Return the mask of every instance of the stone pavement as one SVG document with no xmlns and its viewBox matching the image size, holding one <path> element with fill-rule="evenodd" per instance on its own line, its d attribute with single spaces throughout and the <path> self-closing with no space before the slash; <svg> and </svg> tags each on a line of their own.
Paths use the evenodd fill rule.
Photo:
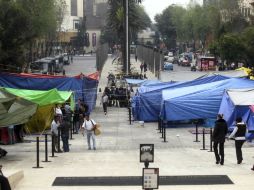
<svg viewBox="0 0 254 190">
<path fill-rule="evenodd" d="M 138 186 L 118 187 L 88 186 L 90 187 L 74 187 L 70 186 L 64 187 L 51 186 L 56 177 L 84 176 L 141 176 L 142 172 L 143 164 L 139 163 L 139 144 L 146 143 L 151 143 L 155 145 L 155 158 L 154 163 L 150 163 L 150 167 L 156 167 L 160 168 L 160 175 L 178 176 L 179 175 L 227 175 L 235 183 L 232 185 L 195 185 L 173 186 L 160 186 L 159 189 L 164 190 L 215 190 L 240 190 L 238 189 L 248 190 L 253 189 L 254 182 L 253 178 L 254 172 L 250 170 L 254 161 L 253 144 L 246 143 L 243 148 L 243 155 L 244 159 L 242 165 L 237 165 L 233 141 L 229 141 L 225 143 L 225 166 L 216 165 L 213 153 L 204 150 L 200 150 L 202 146 L 201 142 L 195 144 L 195 136 L 188 131 L 195 128 L 173 128 L 167 129 L 167 143 L 163 143 L 158 132 L 156 123 L 147 123 L 142 127 L 136 122 L 129 126 L 128 119 L 127 108 L 109 108 L 108 115 L 105 116 L 100 106 L 98 105 L 91 116 L 96 122 L 101 124 L 102 134 L 97 137 L 97 151 L 87 150 L 86 138 L 79 134 L 74 135 L 74 139 L 70 141 L 70 153 L 58 153 L 56 158 L 48 158 L 53 162 L 45 163 L 39 162 L 43 169 L 32 169 L 35 164 L 35 136 L 26 136 L 26 143 L 4 146 L 8 153 L 7 157 L 0 159 L 0 164 L 4 165 L 4 172 L 10 170 L 24 170 L 24 178 L 17 186 L 16 190 L 58 190 L 62 189 L 75 190 L 138 190 L 143 188 Z M 100 86 L 105 85 L 105 76 L 114 69 L 110 65 L 110 59 L 109 57 L 101 75 Z M 44 143 L 40 143 L 41 160 L 44 160 Z M 209 135 L 206 135 L 206 143 L 208 149 Z M 44 137 L 41 137 L 42 142 Z"/>
</svg>

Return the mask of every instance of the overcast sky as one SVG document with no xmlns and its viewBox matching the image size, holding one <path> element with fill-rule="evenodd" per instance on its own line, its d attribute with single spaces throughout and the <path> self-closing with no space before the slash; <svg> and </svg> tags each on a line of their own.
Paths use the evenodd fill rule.
<svg viewBox="0 0 254 190">
<path fill-rule="evenodd" d="M 154 16 L 159 13 L 160 13 L 167 7 L 172 4 L 175 4 L 185 6 L 189 3 L 190 0 L 143 0 L 142 5 L 144 6 L 146 11 L 150 17 L 153 22 L 154 22 Z M 195 0 L 198 2 L 202 2 L 202 0 Z"/>
</svg>

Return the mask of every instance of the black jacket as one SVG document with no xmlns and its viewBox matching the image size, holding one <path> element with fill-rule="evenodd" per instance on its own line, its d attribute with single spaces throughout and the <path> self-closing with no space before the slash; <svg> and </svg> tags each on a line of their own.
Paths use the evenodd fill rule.
<svg viewBox="0 0 254 190">
<path fill-rule="evenodd" d="M 225 137 L 228 131 L 228 127 L 226 121 L 223 119 L 218 119 L 215 123 L 215 125 L 213 133 L 213 140 L 214 142 L 218 142 L 220 143 L 225 142 Z"/>
</svg>

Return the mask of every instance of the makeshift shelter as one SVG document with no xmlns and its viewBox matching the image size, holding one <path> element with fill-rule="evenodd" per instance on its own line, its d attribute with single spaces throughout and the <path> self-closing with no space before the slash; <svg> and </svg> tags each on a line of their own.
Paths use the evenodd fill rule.
<svg viewBox="0 0 254 190">
<path fill-rule="evenodd" d="M 75 98 L 75 102 L 79 99 L 83 100 L 89 107 L 89 112 L 91 112 L 95 105 L 97 96 L 97 92 L 98 80 L 93 79 L 89 77 L 82 75 L 83 74 L 73 77 L 57 76 L 43 75 L 23 74 L 19 74 L 1 73 L 0 78 L 0 86 L 3 87 L 20 89 L 39 90 L 49 90 L 55 88 L 60 91 L 73 91 Z"/>
<path fill-rule="evenodd" d="M 142 121 L 157 121 L 160 114 L 161 108 L 162 95 L 162 91 L 166 89 L 177 89 L 185 87 L 189 87 L 192 88 L 192 87 L 197 85 L 211 83 L 215 81 L 219 81 L 228 79 L 228 77 L 226 77 L 218 75 L 197 79 L 192 81 L 182 82 L 173 83 L 171 82 L 167 83 L 163 83 L 156 85 L 143 86 L 138 89 L 139 95 L 134 98 L 133 97 L 133 101 L 132 106 L 136 106 L 132 109 L 133 111 L 134 119 Z"/>
<path fill-rule="evenodd" d="M 0 128 L 2 127 L 6 127 L 12 125 L 16 125 L 25 123 L 33 116 L 37 109 L 37 104 L 34 103 L 30 101 L 24 99 L 5 91 L 5 90 L 0 88 Z"/>
<path fill-rule="evenodd" d="M 38 104 L 39 106 L 37 111 L 30 120 L 26 123 L 27 129 L 31 132 L 36 132 L 45 130 L 45 129 L 50 127 L 54 114 L 54 108 L 56 104 L 62 104 L 68 101 L 69 101 L 72 108 L 73 110 L 74 106 L 74 101 L 73 94 L 72 92 L 60 91 L 54 89 L 47 91 L 31 90 L 13 89 L 9 88 L 5 88 L 4 90 L 19 97 L 21 97 L 34 103 Z"/>
<path fill-rule="evenodd" d="M 183 120 L 200 119 L 211 119 L 216 118 L 216 116 L 219 111 L 220 106 L 224 91 L 230 89 L 235 88 L 239 89 L 250 88 L 254 88 L 254 81 L 246 79 L 231 78 L 225 80 L 199 85 L 189 87 L 185 87 L 180 89 L 166 90 L 163 91 L 163 99 L 161 109 L 161 119 L 169 121 Z"/>
<path fill-rule="evenodd" d="M 222 100 L 220 106 L 219 113 L 221 113 L 224 115 L 224 119 L 227 121 L 228 125 L 232 127 L 235 123 L 235 119 L 238 117 L 242 117 L 244 121 L 245 122 L 246 122 L 249 128 L 249 130 L 254 130 L 254 123 L 253 112 L 254 110 L 251 109 L 254 104 L 254 88 L 250 89 L 231 89 L 224 92 Z"/>
<path fill-rule="evenodd" d="M 145 80 L 139 79 L 129 79 L 127 78 L 125 79 L 128 84 L 140 86 L 144 86 L 158 84 L 162 83 L 161 81 L 157 80 L 151 80 L 143 79 Z"/>
</svg>

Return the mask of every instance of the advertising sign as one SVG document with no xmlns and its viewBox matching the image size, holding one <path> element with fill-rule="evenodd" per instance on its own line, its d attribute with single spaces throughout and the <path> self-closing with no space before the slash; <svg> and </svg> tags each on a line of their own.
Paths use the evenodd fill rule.
<svg viewBox="0 0 254 190">
<path fill-rule="evenodd" d="M 154 162 L 154 144 L 140 144 L 140 162 Z"/>
<path fill-rule="evenodd" d="M 142 179 L 143 189 L 158 189 L 159 185 L 159 168 L 143 168 L 143 177 Z"/>
</svg>

